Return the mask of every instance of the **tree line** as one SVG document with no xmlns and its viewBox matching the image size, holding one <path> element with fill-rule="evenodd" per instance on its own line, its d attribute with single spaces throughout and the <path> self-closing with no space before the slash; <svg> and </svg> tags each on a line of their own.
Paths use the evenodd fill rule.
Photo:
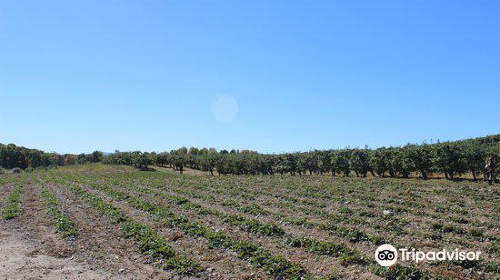
<svg viewBox="0 0 500 280">
<path fill-rule="evenodd" d="M 69 154 L 47 153 L 41 150 L 27 148 L 10 144 L 6 145 L 0 144 L 0 167 L 9 169 L 18 168 L 22 169 L 43 167 L 60 166 L 85 163 L 90 162 L 98 162 L 102 161 L 103 153 L 99 151 L 96 151 L 90 154 L 79 154 L 77 155 Z"/>
<path fill-rule="evenodd" d="M 365 148 L 324 150 L 278 154 L 261 154 L 248 150 L 225 150 L 189 148 L 183 147 L 179 149 L 161 153 L 133 152 L 115 152 L 104 157 L 103 162 L 109 164 L 120 164 L 131 165 L 144 170 L 154 165 L 172 168 L 182 173 L 185 167 L 209 172 L 210 174 L 227 175 L 288 174 L 292 175 L 315 174 L 327 174 L 333 176 L 352 176 L 365 177 L 369 174 L 379 177 L 406 178 L 417 176 L 426 179 L 433 174 L 439 173 L 452 180 L 458 175 L 470 173 L 474 180 L 486 175 L 491 172 L 495 173 L 495 163 L 500 159 L 500 134 L 480 138 L 432 144 L 410 144 L 400 147 L 385 147 L 374 149 Z"/>
</svg>

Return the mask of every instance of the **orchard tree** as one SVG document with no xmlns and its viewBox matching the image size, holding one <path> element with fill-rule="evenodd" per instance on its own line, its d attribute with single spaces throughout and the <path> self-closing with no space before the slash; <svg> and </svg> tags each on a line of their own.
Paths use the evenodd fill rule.
<svg viewBox="0 0 500 280">
<path fill-rule="evenodd" d="M 189 148 L 188 154 L 191 155 L 197 155 L 201 152 L 200 151 L 199 149 L 195 147 L 190 147 L 192 148 Z"/>
<path fill-rule="evenodd" d="M 378 177 L 384 177 L 385 173 L 389 170 L 389 153 L 387 148 L 383 147 L 384 148 L 379 148 L 374 151 L 370 154 L 369 161 L 370 166 L 372 166 L 373 170 L 377 173 Z"/>
<path fill-rule="evenodd" d="M 350 166 L 351 154 L 352 154 L 350 150 L 339 150 L 334 152 L 334 154 L 332 158 L 332 162 L 331 166 L 333 175 L 335 172 L 339 174 L 343 173 L 346 178 L 350 175 Z"/>
<path fill-rule="evenodd" d="M 325 173 L 329 172 L 329 171 L 331 168 L 331 164 L 332 160 L 331 157 L 331 152 L 329 151 L 315 151 L 315 156 L 318 158 L 317 163 L 318 172 L 322 175 Z"/>
<path fill-rule="evenodd" d="M 221 154 L 218 158 L 217 162 L 216 163 L 216 168 L 219 176 L 221 175 L 225 175 L 229 174 L 229 162 L 227 156 L 228 158 L 228 153 L 224 153 L 226 154 Z"/>
<path fill-rule="evenodd" d="M 186 154 L 174 154 L 172 157 L 172 164 L 175 170 L 178 170 L 180 174 L 183 174 L 184 168 L 186 164 Z"/>
<path fill-rule="evenodd" d="M 409 157 L 409 152 L 407 147 L 403 147 L 403 148 L 394 149 L 392 153 L 391 162 L 391 167 L 393 172 L 396 173 L 400 174 L 403 178 L 409 178 L 409 176 L 413 170 L 412 167 L 413 169 L 412 163 Z"/>
<path fill-rule="evenodd" d="M 103 155 L 104 154 L 100 151 L 94 151 L 91 155 L 91 159 L 90 161 L 94 163 L 102 161 Z"/>
<path fill-rule="evenodd" d="M 487 157 L 485 148 L 481 145 L 474 142 L 468 142 L 464 144 L 464 149 L 463 151 L 468 171 L 470 171 L 475 182 L 477 179 L 477 173 L 483 171 L 485 163 Z"/>
<path fill-rule="evenodd" d="M 176 152 L 176 154 L 181 155 L 186 155 L 188 153 L 188 149 L 186 147 L 183 147 L 179 148 Z"/>
<path fill-rule="evenodd" d="M 287 171 L 288 172 L 293 176 L 297 173 L 298 167 L 298 159 L 297 155 L 293 154 L 285 154 L 284 159 L 285 157 L 285 161 L 284 162 L 286 167 L 285 167 Z"/>
<path fill-rule="evenodd" d="M 370 168 L 368 151 L 365 148 L 364 150 L 358 149 L 354 149 L 352 153 L 350 161 L 350 165 L 352 169 L 356 174 L 356 176 L 359 176 L 366 177 L 368 172 Z"/>
<path fill-rule="evenodd" d="M 429 174 L 432 170 L 433 165 L 432 158 L 432 153 L 431 146 L 425 144 L 421 145 L 409 145 L 406 147 L 407 151 L 407 158 L 411 165 L 411 169 L 420 172 L 423 179 L 427 179 Z"/>
<path fill-rule="evenodd" d="M 435 149 L 434 159 L 434 163 L 436 167 L 440 172 L 444 173 L 446 178 L 452 180 L 454 179 L 455 174 L 465 173 L 466 169 L 466 164 L 465 162 L 462 148 L 459 145 L 451 143 L 445 143 L 443 144 L 438 144 Z"/>
<path fill-rule="evenodd" d="M 208 150 L 207 149 L 207 154 L 204 154 L 201 159 L 201 166 L 203 171 L 208 171 L 213 177 L 214 173 L 213 172 L 216 167 L 218 159 L 218 158 L 217 154 L 208 154 Z"/>
</svg>

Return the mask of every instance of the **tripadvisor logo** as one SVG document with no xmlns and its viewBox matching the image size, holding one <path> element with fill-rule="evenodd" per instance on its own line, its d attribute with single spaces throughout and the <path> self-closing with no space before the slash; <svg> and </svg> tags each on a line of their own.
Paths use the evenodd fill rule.
<svg viewBox="0 0 500 280">
<path fill-rule="evenodd" d="M 398 259 L 398 255 L 400 255 L 400 261 L 413 261 L 417 263 L 425 260 L 430 261 L 441 261 L 448 260 L 465 261 L 463 260 L 475 261 L 479 260 L 479 257 L 481 253 L 480 251 L 472 252 L 460 251 L 457 249 L 451 251 L 444 249 L 440 251 L 429 251 L 427 252 L 417 251 L 414 249 L 409 250 L 405 248 L 401 248 L 398 250 L 393 246 L 389 244 L 385 244 L 380 246 L 376 249 L 375 256 L 376 261 L 382 266 L 387 267 L 394 265 Z"/>
<path fill-rule="evenodd" d="M 391 266 L 396 263 L 397 259 L 397 252 L 396 248 L 389 244 L 385 244 L 378 247 L 375 254 L 376 261 L 382 266 L 386 267 Z"/>
</svg>

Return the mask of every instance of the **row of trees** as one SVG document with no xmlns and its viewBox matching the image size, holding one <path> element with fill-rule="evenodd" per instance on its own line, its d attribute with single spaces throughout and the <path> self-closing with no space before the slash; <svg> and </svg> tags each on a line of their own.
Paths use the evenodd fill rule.
<svg viewBox="0 0 500 280">
<path fill-rule="evenodd" d="M 42 167 L 59 166 L 90 162 L 100 162 L 103 157 L 103 152 L 96 151 L 91 154 L 81 154 L 77 155 L 69 154 L 45 153 L 44 151 L 17 146 L 13 144 L 4 145 L 0 143 L 0 167 L 11 169 L 14 168 L 21 168 L 21 169 Z"/>
<path fill-rule="evenodd" d="M 454 179 L 457 175 L 469 172 L 475 180 L 482 174 L 485 175 L 487 171 L 485 166 L 487 159 L 492 159 L 497 162 L 500 156 L 500 134 L 486 137 L 445 143 L 416 145 L 410 144 L 403 147 L 396 147 L 372 149 L 343 149 L 322 151 L 318 150 L 302 153 L 291 153 L 275 155 L 261 154 L 251 151 L 223 150 L 219 152 L 213 148 L 182 148 L 168 152 L 157 153 L 128 152 L 111 154 L 103 158 L 105 163 L 133 165 L 142 169 L 146 169 L 152 164 L 174 168 L 182 173 L 185 167 L 206 171 L 213 175 L 215 171 L 220 175 L 233 174 L 237 175 L 246 174 L 289 174 L 293 175 L 312 174 L 324 174 L 349 176 L 353 173 L 360 177 L 365 177 L 369 174 L 380 177 L 400 177 L 407 178 L 415 173 L 426 180 L 430 174 L 437 173 L 443 174 L 449 179 Z"/>
</svg>

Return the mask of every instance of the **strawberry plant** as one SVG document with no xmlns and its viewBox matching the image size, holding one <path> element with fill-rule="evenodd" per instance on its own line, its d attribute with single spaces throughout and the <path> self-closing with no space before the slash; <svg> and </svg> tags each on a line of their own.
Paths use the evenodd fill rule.
<svg viewBox="0 0 500 280">
<path fill-rule="evenodd" d="M 2 212 L 2 218 L 6 220 L 12 219 L 17 217 L 21 214 L 21 210 L 20 206 L 22 202 L 23 189 L 23 185 L 17 185 L 14 189 L 8 196 L 5 203 L 6 203 L 6 207 L 5 208 Z"/>
</svg>

